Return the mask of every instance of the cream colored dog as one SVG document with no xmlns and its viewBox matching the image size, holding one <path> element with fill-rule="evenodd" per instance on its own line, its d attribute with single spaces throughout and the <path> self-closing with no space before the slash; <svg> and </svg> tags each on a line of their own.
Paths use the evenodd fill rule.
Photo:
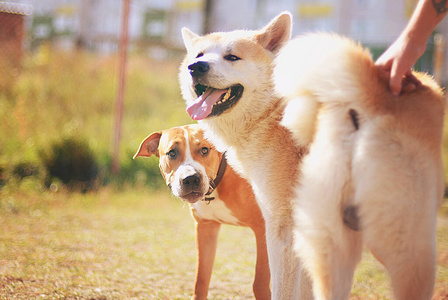
<svg viewBox="0 0 448 300">
<path fill-rule="evenodd" d="M 300 184 L 296 184 L 295 222 L 296 249 L 313 280 L 315 299 L 349 299 L 355 267 L 361 258 L 362 245 L 365 245 L 389 272 L 395 297 L 399 299 L 431 299 L 434 287 L 436 258 L 436 213 L 443 196 L 443 184 L 441 147 L 444 107 L 442 91 L 428 75 L 416 74 L 423 84 L 412 92 L 394 98 L 389 91 L 387 81 L 381 77 L 367 50 L 347 39 L 327 34 L 313 34 L 295 39 L 282 49 L 277 59 L 274 74 L 276 88 L 288 101 L 283 122 L 293 133 L 299 147 L 309 147 L 309 152 L 297 167 L 301 169 Z"/>
<path fill-rule="evenodd" d="M 180 80 L 183 96 L 187 103 L 187 110 L 193 119 L 197 119 L 205 132 L 205 136 L 221 151 L 227 151 L 227 158 L 230 165 L 251 183 L 266 223 L 266 234 L 272 286 L 272 298 L 283 300 L 312 298 L 311 280 L 306 276 L 301 276 L 301 266 L 293 247 L 293 225 L 292 202 L 299 177 L 298 164 L 306 149 L 296 146 L 291 133 L 280 124 L 285 105 L 280 97 L 275 94 L 272 79 L 272 64 L 277 51 L 290 39 L 291 27 L 291 16 L 286 13 L 280 15 L 264 28 L 257 31 L 237 31 L 222 33 L 214 33 L 201 37 L 186 29 L 181 32 L 188 52 L 180 68 Z"/>
<path fill-rule="evenodd" d="M 266 223 L 266 233 L 273 288 L 273 299 L 303 299 L 312 297 L 309 277 L 300 272 L 300 263 L 292 247 L 294 226 L 297 251 L 314 282 L 314 295 L 319 299 L 345 299 L 349 297 L 354 270 L 360 258 L 362 244 L 366 245 L 390 272 L 394 291 L 397 299 L 429 299 L 434 285 L 436 211 L 442 197 L 443 184 L 440 148 L 444 106 L 440 89 L 428 76 L 419 75 L 424 84 L 415 91 L 395 98 L 389 93 L 386 80 L 381 79 L 368 53 L 352 42 L 330 35 L 313 35 L 293 41 L 279 54 L 274 80 L 280 94 L 275 93 L 272 78 L 274 57 L 289 40 L 291 21 L 290 14 L 282 14 L 261 30 L 214 33 L 201 37 L 184 28 L 182 33 L 188 53 L 180 69 L 180 81 L 189 114 L 201 124 L 207 136 L 221 152 L 227 150 L 229 163 L 251 182 Z"/>
</svg>

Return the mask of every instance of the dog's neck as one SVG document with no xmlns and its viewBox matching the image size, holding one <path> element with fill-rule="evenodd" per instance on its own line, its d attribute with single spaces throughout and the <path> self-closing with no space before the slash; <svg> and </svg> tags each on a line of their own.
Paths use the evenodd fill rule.
<svg viewBox="0 0 448 300">
<path fill-rule="evenodd" d="M 250 161 L 255 157 L 263 156 L 263 149 L 253 149 L 253 145 L 257 145 L 257 140 L 265 140 L 269 144 L 270 137 L 266 135 L 266 128 L 269 128 L 273 131 L 267 134 L 276 134 L 288 139 L 289 135 L 287 129 L 280 125 L 283 112 L 285 106 L 282 99 L 277 97 L 271 97 L 269 100 L 269 105 L 266 105 L 264 110 L 254 110 L 258 113 L 252 113 L 241 118 L 222 118 L 218 117 L 199 121 L 204 130 L 206 138 L 214 144 L 218 151 L 222 152 L 227 151 L 227 156 L 229 163 L 239 175 L 249 180 L 250 178 L 249 171 Z"/>
<path fill-rule="evenodd" d="M 260 99 L 257 101 L 268 101 L 270 105 L 266 105 L 264 110 L 261 110 L 257 107 L 253 109 L 248 109 L 249 113 L 247 113 L 242 117 L 240 116 L 234 117 L 230 115 L 224 118 L 218 117 L 203 120 L 199 122 L 204 130 L 207 139 L 208 139 L 214 144 L 218 151 L 223 152 L 236 146 L 240 147 L 245 145 L 251 138 L 256 138 L 257 132 L 257 128 L 262 123 L 270 123 L 271 127 L 277 126 L 281 120 L 285 106 L 281 98 L 273 96 L 268 99 L 267 100 L 264 94 L 265 99 L 261 100 L 255 92 L 252 97 Z M 256 101 L 251 102 L 256 104 Z"/>
</svg>

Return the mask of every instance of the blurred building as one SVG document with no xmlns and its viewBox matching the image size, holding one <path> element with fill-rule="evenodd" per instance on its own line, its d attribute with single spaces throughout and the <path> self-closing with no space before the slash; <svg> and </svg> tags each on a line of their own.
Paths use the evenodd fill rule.
<svg viewBox="0 0 448 300">
<path fill-rule="evenodd" d="M 131 48 L 146 51 L 154 57 L 167 57 L 167 49 L 183 51 L 181 28 L 185 26 L 198 33 L 248 28 L 253 29 L 263 26 L 273 17 L 283 11 L 290 11 L 294 16 L 293 31 L 294 35 L 311 31 L 332 31 L 354 38 L 372 49 L 374 56 L 378 56 L 399 34 L 405 26 L 418 0 L 241 0 L 131 0 L 129 31 Z M 25 21 L 26 34 L 25 45 L 32 50 L 44 43 L 48 42 L 57 47 L 67 49 L 79 47 L 103 53 L 112 53 L 116 51 L 120 22 L 121 0 L 9 0 L 19 4 L 27 4 L 32 6 L 33 12 Z M 431 38 L 427 52 L 417 66 L 422 69 L 431 70 L 432 64 L 433 40 Z M 445 40 L 448 40 L 448 20 L 444 20 L 437 30 Z M 447 59 L 447 50 L 443 49 L 444 66 L 446 71 Z"/>
<path fill-rule="evenodd" d="M 180 29 L 185 26 L 199 33 L 247 28 L 256 28 L 263 25 L 280 12 L 287 10 L 294 15 L 294 34 L 319 30 L 337 32 L 354 38 L 366 44 L 390 44 L 398 35 L 406 24 L 417 0 L 246 0 L 131 0 L 130 36 L 133 41 L 159 41 L 177 46 L 181 45 Z M 31 26 L 32 38 L 36 40 L 49 39 L 63 39 L 68 36 L 74 45 L 79 42 L 88 46 L 100 42 L 106 43 L 110 40 L 116 40 L 120 19 L 121 0 L 16 0 L 15 3 L 24 3 L 33 5 L 33 12 Z"/>
<path fill-rule="evenodd" d="M 17 4 L 16 3 L 0 2 L 0 55 L 7 60 L 3 60 L 15 65 L 19 64 L 23 53 L 23 43 L 25 32 L 25 15 L 29 15 L 31 11 L 31 7 L 27 5 Z"/>
</svg>

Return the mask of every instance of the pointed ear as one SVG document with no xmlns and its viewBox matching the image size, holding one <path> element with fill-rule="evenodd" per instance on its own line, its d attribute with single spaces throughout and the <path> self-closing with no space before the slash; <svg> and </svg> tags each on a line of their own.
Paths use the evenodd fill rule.
<svg viewBox="0 0 448 300">
<path fill-rule="evenodd" d="M 160 138 L 162 135 L 162 131 L 158 131 L 160 132 L 155 132 L 151 134 L 146 138 L 143 140 L 137 152 L 134 156 L 133 159 L 134 159 L 141 156 L 146 157 L 150 157 L 151 155 L 155 155 L 159 157 L 158 151 L 159 141 L 160 143 Z"/>
<path fill-rule="evenodd" d="M 191 51 L 190 50 L 195 39 L 199 38 L 200 36 L 192 32 L 192 31 L 185 27 L 183 27 L 181 31 L 184 44 L 187 51 Z"/>
<path fill-rule="evenodd" d="M 266 49 L 276 54 L 284 44 L 291 38 L 292 24 L 292 15 L 288 12 L 283 12 L 272 20 L 270 23 L 260 30 L 256 37 L 257 42 L 262 45 Z"/>
</svg>

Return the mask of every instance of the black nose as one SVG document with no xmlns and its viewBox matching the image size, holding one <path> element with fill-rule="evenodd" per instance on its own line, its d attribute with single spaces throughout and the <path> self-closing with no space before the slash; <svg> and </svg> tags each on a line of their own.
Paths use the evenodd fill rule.
<svg viewBox="0 0 448 300">
<path fill-rule="evenodd" d="M 203 61 L 199 61 L 189 65 L 188 68 L 190 71 L 190 73 L 191 75 L 196 77 L 204 75 L 210 68 L 210 67 L 208 63 Z"/>
<path fill-rule="evenodd" d="M 194 175 L 189 176 L 183 179 L 182 182 L 183 185 L 186 186 L 195 187 L 200 185 L 201 179 L 199 175 L 198 174 L 194 174 Z"/>
</svg>

